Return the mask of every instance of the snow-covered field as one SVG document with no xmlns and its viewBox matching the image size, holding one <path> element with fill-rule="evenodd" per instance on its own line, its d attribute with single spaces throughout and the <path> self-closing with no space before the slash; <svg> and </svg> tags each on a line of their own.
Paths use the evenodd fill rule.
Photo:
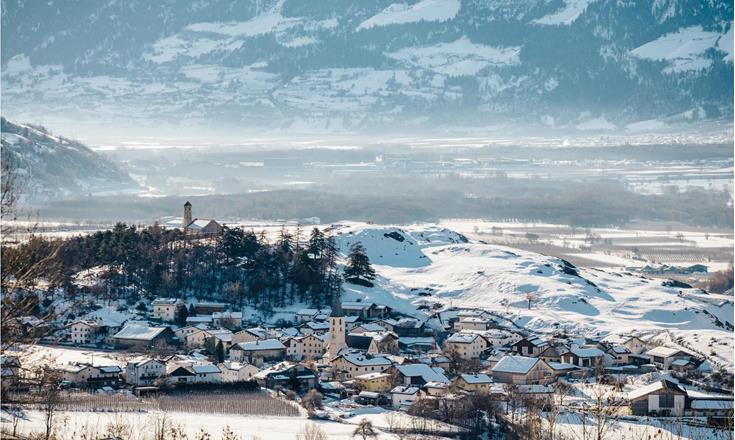
<svg viewBox="0 0 735 440">
<path fill-rule="evenodd" d="M 346 223 L 333 228 L 341 251 L 346 252 L 352 244 L 359 242 L 363 244 L 379 275 L 376 286 L 371 288 L 345 284 L 346 300 L 362 299 L 388 305 L 403 312 L 416 314 L 417 305 L 430 303 L 486 309 L 505 315 L 519 325 L 543 334 L 563 329 L 591 336 L 604 336 L 611 334 L 638 333 L 653 337 L 666 337 L 703 353 L 719 364 L 732 369 L 733 348 L 732 331 L 717 325 L 714 318 L 733 323 L 733 301 L 731 296 L 709 294 L 705 300 L 688 292 L 699 290 L 664 287 L 660 279 L 645 278 L 621 270 L 586 268 L 565 268 L 563 262 L 556 258 L 508 247 L 465 241 L 464 237 L 451 230 L 435 226 L 388 227 L 355 223 Z M 529 297 L 532 305 L 528 308 Z"/>
<path fill-rule="evenodd" d="M 291 418 L 285 417 L 239 416 L 211 414 L 165 413 L 174 424 L 179 425 L 191 439 L 204 428 L 215 439 L 219 439 L 224 427 L 228 427 L 236 434 L 245 440 L 257 438 L 272 440 L 294 440 L 303 430 L 305 426 L 312 423 L 318 425 L 329 439 L 347 439 L 352 437 L 355 425 L 322 421 L 312 422 L 303 417 Z M 106 432 L 110 426 L 123 422 L 131 426 L 131 435 L 125 438 L 136 440 L 150 439 L 150 432 L 157 419 L 161 417 L 163 413 L 110 413 L 60 412 L 58 418 L 60 439 L 80 439 L 83 432 Z M 43 414 L 38 411 L 28 411 L 26 419 L 20 422 L 20 433 L 41 432 L 44 428 Z M 380 439 L 391 439 L 396 437 L 381 431 Z M 8 417 L 3 414 L 3 421 Z"/>
</svg>

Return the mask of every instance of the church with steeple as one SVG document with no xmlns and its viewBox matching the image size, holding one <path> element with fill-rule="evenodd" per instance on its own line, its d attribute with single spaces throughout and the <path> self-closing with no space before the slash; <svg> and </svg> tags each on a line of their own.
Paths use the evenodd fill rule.
<svg viewBox="0 0 735 440">
<path fill-rule="evenodd" d="M 344 314 L 341 305 L 341 300 L 339 294 L 337 293 L 332 296 L 332 308 L 329 320 L 329 339 L 327 345 L 326 351 L 323 357 L 326 360 L 330 360 L 338 356 L 341 350 L 347 346 L 346 341 L 346 330 Z"/>
</svg>

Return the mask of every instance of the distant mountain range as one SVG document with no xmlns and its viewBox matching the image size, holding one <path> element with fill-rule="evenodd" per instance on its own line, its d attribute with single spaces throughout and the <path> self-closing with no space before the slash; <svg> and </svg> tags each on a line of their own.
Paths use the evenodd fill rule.
<svg viewBox="0 0 735 440">
<path fill-rule="evenodd" d="M 511 126 L 602 132 L 617 130 L 640 132 L 695 121 L 731 121 L 733 108 L 733 1 L 689 0 L 622 1 L 584 0 L 371 0 L 309 0 L 247 1 L 203 0 L 195 2 L 131 0 L 100 2 L 2 2 L 2 82 L 5 113 L 15 119 L 86 123 L 100 130 L 109 129 L 174 126 L 189 129 L 323 131 L 346 132 L 354 131 L 503 130 Z"/>
<path fill-rule="evenodd" d="M 139 189 L 136 183 L 123 171 L 110 161 L 79 142 L 52 134 L 42 127 L 18 124 L 1 118 L 1 128 L 2 160 L 10 163 L 17 173 L 22 201 L 31 203 L 91 195 L 122 193 Z"/>
</svg>

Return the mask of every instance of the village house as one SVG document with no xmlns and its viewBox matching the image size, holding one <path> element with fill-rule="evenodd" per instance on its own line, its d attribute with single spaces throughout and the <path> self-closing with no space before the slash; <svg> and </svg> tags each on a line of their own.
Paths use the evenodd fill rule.
<svg viewBox="0 0 735 440">
<path fill-rule="evenodd" d="M 678 359 L 684 359 L 688 360 L 692 358 L 692 356 L 680 349 L 663 346 L 659 346 L 645 352 L 645 355 L 649 357 L 651 363 L 657 367 L 664 370 L 669 370 L 672 363 L 673 362 Z"/>
<path fill-rule="evenodd" d="M 524 338 L 516 333 L 507 330 L 494 328 L 482 331 L 465 329 L 460 332 L 465 333 L 475 333 L 479 335 L 485 340 L 487 345 L 493 347 L 497 347 L 510 346 Z"/>
<path fill-rule="evenodd" d="M 444 349 L 448 352 L 455 352 L 463 359 L 469 360 L 472 359 L 478 359 L 486 347 L 485 340 L 476 334 L 460 333 L 453 333 L 445 342 Z"/>
<path fill-rule="evenodd" d="M 373 303 L 356 301 L 342 301 L 341 306 L 342 310 L 345 316 L 358 316 L 364 319 L 368 319 L 370 316 L 370 309 L 373 305 Z"/>
<path fill-rule="evenodd" d="M 392 389 L 391 380 L 391 375 L 386 373 L 369 373 L 357 376 L 354 379 L 354 386 L 358 389 L 371 392 L 384 393 L 388 392 Z"/>
<path fill-rule="evenodd" d="M 398 348 L 400 352 L 411 354 L 423 354 L 438 351 L 438 346 L 435 339 L 430 336 L 425 336 L 423 337 L 404 337 L 398 339 Z"/>
<path fill-rule="evenodd" d="M 593 368 L 597 366 L 605 364 L 605 353 L 600 349 L 596 347 L 574 347 L 561 355 L 561 362 L 570 364 L 586 368 Z"/>
<path fill-rule="evenodd" d="M 329 363 L 333 371 L 336 375 L 341 377 L 345 380 L 353 378 L 364 374 L 376 372 L 382 372 L 389 368 L 394 363 L 385 356 L 377 356 L 365 355 L 358 353 L 342 353 L 331 360 Z"/>
<path fill-rule="evenodd" d="M 322 357 L 326 350 L 326 341 L 324 336 L 311 334 L 296 339 L 298 344 L 298 354 L 301 359 L 307 358 L 312 359 L 318 359 Z"/>
<path fill-rule="evenodd" d="M 495 382 L 518 384 L 529 384 L 550 382 L 554 380 L 554 371 L 549 367 L 547 363 L 538 358 L 513 355 L 508 355 L 502 357 L 491 370 Z"/>
<path fill-rule="evenodd" d="M 232 330 L 242 327 L 242 312 L 236 312 L 227 311 L 223 312 L 214 312 L 212 315 L 212 322 L 213 326 L 227 329 Z"/>
<path fill-rule="evenodd" d="M 193 372 L 195 376 L 194 382 L 199 383 L 218 383 L 223 381 L 222 373 L 218 366 L 214 364 L 210 363 L 203 363 L 201 364 L 195 364 L 190 367 Z"/>
<path fill-rule="evenodd" d="M 419 389 L 418 387 L 397 386 L 391 390 L 391 394 L 392 404 L 393 408 L 400 409 L 407 409 L 420 398 Z"/>
<path fill-rule="evenodd" d="M 489 393 L 490 388 L 494 381 L 486 374 L 462 374 L 455 379 L 454 384 L 461 390 L 483 394 Z"/>
<path fill-rule="evenodd" d="M 431 396 L 438 397 L 443 396 L 447 394 L 449 388 L 449 384 L 441 382 L 427 382 L 423 387 L 422 392 L 427 396 Z"/>
<path fill-rule="evenodd" d="M 168 374 L 165 378 L 166 382 L 173 385 L 178 384 L 185 384 L 192 383 L 196 382 L 196 374 L 190 365 L 180 365 L 174 367 Z"/>
<path fill-rule="evenodd" d="M 159 319 L 164 322 L 175 322 L 185 305 L 181 299 L 171 298 L 156 298 L 152 303 L 153 311 L 151 316 L 155 319 Z"/>
<path fill-rule="evenodd" d="M 607 354 L 611 358 L 614 365 L 627 365 L 630 360 L 631 351 L 624 345 L 620 344 L 610 344 L 606 352 Z"/>
<path fill-rule="evenodd" d="M 256 373 L 254 377 L 260 386 L 271 389 L 278 387 L 285 389 L 290 389 L 297 392 L 305 392 L 318 386 L 318 378 L 316 373 L 302 364 L 289 362 L 282 362 L 269 368 Z"/>
<path fill-rule="evenodd" d="M 489 329 L 489 323 L 486 319 L 478 317 L 463 317 L 454 323 L 454 328 L 455 332 L 459 332 L 463 330 L 472 330 L 483 331 Z"/>
<path fill-rule="evenodd" d="M 272 338 L 265 329 L 258 327 L 254 327 L 252 328 L 244 329 L 237 332 L 233 334 L 232 343 L 234 344 L 246 342 L 253 342 L 257 340 L 262 340 Z"/>
<path fill-rule="evenodd" d="M 630 352 L 634 354 L 638 354 L 642 353 L 646 350 L 647 346 L 646 342 L 639 338 L 635 336 L 631 336 L 623 341 L 622 343 Z"/>
<path fill-rule="evenodd" d="M 227 361 L 219 365 L 222 375 L 223 382 L 242 382 L 252 380 L 254 379 L 254 375 L 259 372 L 259 368 L 247 363 L 233 362 Z"/>
<path fill-rule="evenodd" d="M 562 354 L 568 351 L 564 346 L 549 345 L 542 351 L 541 351 L 537 357 L 543 360 L 548 363 L 553 362 L 562 362 Z"/>
<path fill-rule="evenodd" d="M 377 323 L 373 322 L 364 323 L 354 327 L 352 329 L 348 329 L 350 333 L 357 334 L 361 334 L 379 332 L 383 332 L 387 331 L 384 326 L 382 326 Z"/>
<path fill-rule="evenodd" d="M 218 302 L 198 302 L 194 304 L 195 314 L 200 315 L 212 315 L 216 312 L 224 312 L 226 308 L 226 304 Z"/>
<path fill-rule="evenodd" d="M 717 394 L 707 393 L 690 389 L 686 389 L 687 397 L 685 415 L 693 417 L 706 417 L 709 424 L 717 426 L 723 426 L 727 427 L 729 423 L 732 423 L 733 413 L 733 406 L 734 400 L 732 395 Z"/>
<path fill-rule="evenodd" d="M 445 372 L 441 367 L 432 367 L 426 364 L 403 364 L 395 367 L 401 384 L 407 386 L 411 385 L 421 387 L 429 382 L 450 383 L 450 380 L 446 377 Z"/>
<path fill-rule="evenodd" d="M 63 380 L 70 382 L 80 387 L 93 388 L 99 388 L 107 386 L 113 387 L 117 387 L 119 384 L 121 369 L 117 365 L 103 366 L 95 366 L 89 363 L 72 363 L 60 367 Z"/>
<path fill-rule="evenodd" d="M 166 373 L 166 366 L 164 362 L 150 358 L 140 358 L 133 361 L 129 361 L 126 366 L 125 375 L 125 380 L 127 384 L 138 386 L 146 386 L 152 384 Z"/>
<path fill-rule="evenodd" d="M 195 326 L 204 325 L 208 327 L 213 327 L 213 320 L 212 315 L 195 315 L 193 316 L 188 316 L 186 319 L 186 325 L 191 325 Z"/>
<path fill-rule="evenodd" d="M 229 355 L 229 359 L 233 361 L 244 362 L 246 361 L 252 364 L 258 365 L 265 361 L 273 361 L 283 360 L 286 355 L 286 347 L 277 339 L 266 339 L 264 340 L 258 340 L 251 342 L 246 342 L 235 344 L 230 348 Z"/>
<path fill-rule="evenodd" d="M 305 308 L 297 311 L 296 314 L 296 323 L 303 323 L 315 320 L 317 320 L 317 316 L 322 315 L 328 317 L 332 310 L 328 308 L 326 309 Z"/>
<path fill-rule="evenodd" d="M 323 334 L 329 330 L 329 323 L 322 321 L 311 321 L 304 324 L 300 327 L 300 331 L 304 334 Z"/>
<path fill-rule="evenodd" d="M 212 330 L 207 330 L 207 335 L 205 339 L 206 343 L 206 347 L 210 352 L 214 352 L 218 344 L 221 343 L 225 352 L 228 351 L 232 344 L 233 334 L 230 330 L 226 329 L 216 329 Z"/>
<path fill-rule="evenodd" d="M 70 339 L 73 344 L 96 344 L 104 342 L 105 339 L 108 334 L 108 328 L 105 326 L 94 320 L 77 320 L 70 325 Z"/>
<path fill-rule="evenodd" d="M 670 415 L 677 416 L 683 416 L 686 402 L 686 391 L 679 385 L 669 380 L 664 379 L 639 388 L 628 393 L 628 399 L 630 403 L 631 411 L 633 415 L 644 416 L 653 415 L 666 416 Z"/>
<path fill-rule="evenodd" d="M 142 323 L 129 323 L 112 337 L 113 343 L 117 348 L 128 349 L 135 349 L 139 350 L 156 346 L 163 346 L 170 345 L 175 336 L 170 327 L 150 327 L 146 324 Z"/>
<path fill-rule="evenodd" d="M 522 356 L 538 356 L 542 352 L 548 347 L 548 343 L 540 338 L 536 337 L 530 338 L 524 338 L 519 341 L 515 343 L 511 346 L 511 351 Z"/>
<path fill-rule="evenodd" d="M 187 337 L 192 334 L 198 332 L 202 330 L 207 330 L 211 328 L 205 324 L 198 324 L 196 325 L 188 325 L 174 330 L 174 334 L 177 339 L 185 342 Z"/>
<path fill-rule="evenodd" d="M 385 319 L 375 322 L 385 328 L 385 330 L 393 332 L 399 337 L 417 337 L 424 336 L 425 332 L 425 322 L 414 318 L 405 317 L 397 320 L 393 319 Z"/>
<path fill-rule="evenodd" d="M 367 351 L 370 354 L 377 354 L 381 353 L 390 354 L 398 354 L 399 351 L 398 346 L 398 337 L 394 332 L 387 331 L 371 334 L 372 339 L 369 347 Z"/>
</svg>

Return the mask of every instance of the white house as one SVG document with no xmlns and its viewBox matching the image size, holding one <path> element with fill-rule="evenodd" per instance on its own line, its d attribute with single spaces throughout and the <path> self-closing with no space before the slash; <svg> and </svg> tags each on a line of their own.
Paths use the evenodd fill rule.
<svg viewBox="0 0 735 440">
<path fill-rule="evenodd" d="M 225 362 L 219 365 L 222 375 L 222 380 L 225 382 L 239 382 L 252 380 L 254 376 L 259 370 L 258 368 L 248 363 L 232 362 Z"/>
<path fill-rule="evenodd" d="M 136 386 L 140 386 L 151 385 L 154 381 L 166 374 L 166 365 L 161 361 L 149 358 L 141 358 L 127 363 L 125 381 L 129 384 Z"/>
<path fill-rule="evenodd" d="M 286 347 L 282 342 L 277 339 L 268 339 L 264 340 L 258 340 L 251 342 L 246 342 L 235 344 L 230 348 L 229 359 L 237 362 L 247 361 L 251 363 L 258 363 L 263 361 L 276 360 L 282 360 L 286 354 Z"/>
<path fill-rule="evenodd" d="M 449 352 L 455 352 L 463 359 L 478 359 L 486 347 L 485 340 L 476 334 L 468 333 L 455 333 L 445 341 L 445 350 Z"/>
<path fill-rule="evenodd" d="M 153 310 L 152 317 L 160 320 L 164 322 L 172 322 L 176 321 L 180 309 L 185 306 L 182 300 L 174 298 L 157 298 L 152 302 Z"/>
<path fill-rule="evenodd" d="M 360 353 L 343 353 L 334 358 L 329 362 L 332 367 L 333 371 L 347 379 L 351 379 L 364 374 L 375 372 L 382 372 L 394 364 L 389 358 L 382 356 L 367 356 Z"/>
<path fill-rule="evenodd" d="M 191 370 L 195 373 L 195 382 L 200 383 L 213 383 L 222 382 L 222 373 L 218 366 L 209 362 L 208 364 L 196 364 L 191 366 Z"/>
<path fill-rule="evenodd" d="M 316 359 L 320 358 L 324 355 L 326 348 L 326 343 L 323 337 L 311 334 L 300 337 L 294 338 L 296 343 L 294 359 L 300 359 L 307 358 Z"/>
<path fill-rule="evenodd" d="M 692 357 L 690 354 L 676 348 L 672 348 L 663 346 L 659 346 L 647 351 L 645 354 L 650 358 L 651 362 L 659 368 L 666 370 L 670 369 L 672 362 L 678 359 L 691 359 Z"/>
<path fill-rule="evenodd" d="M 71 330 L 70 337 L 73 344 L 94 344 L 103 342 L 107 334 L 107 327 L 94 320 L 78 320 L 70 325 Z"/>
<path fill-rule="evenodd" d="M 683 416 L 686 402 L 686 391 L 677 384 L 668 380 L 664 379 L 642 387 L 628 393 L 628 397 L 633 415 L 666 415 Z"/>
<path fill-rule="evenodd" d="M 412 404 L 418 400 L 420 396 L 418 387 L 397 386 L 391 390 L 392 406 L 397 409 L 410 407 Z"/>
<path fill-rule="evenodd" d="M 457 332 L 464 330 L 484 330 L 488 329 L 489 325 L 489 321 L 480 317 L 463 317 L 454 323 L 454 330 Z"/>
<path fill-rule="evenodd" d="M 629 349 L 631 353 L 635 354 L 639 354 L 646 350 L 647 346 L 646 342 L 639 338 L 634 336 L 632 336 L 623 341 L 622 345 L 623 345 Z"/>
</svg>

